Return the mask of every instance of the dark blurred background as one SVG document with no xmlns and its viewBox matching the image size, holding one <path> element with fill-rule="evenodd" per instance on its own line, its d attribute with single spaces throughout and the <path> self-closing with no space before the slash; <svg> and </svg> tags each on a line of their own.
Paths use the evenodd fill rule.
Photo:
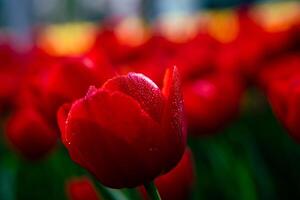
<svg viewBox="0 0 300 200">
<path fill-rule="evenodd" d="M 46 22 L 63 22 L 73 20 L 97 20 L 101 19 L 105 16 L 110 16 L 114 15 L 118 16 L 131 15 L 142 15 L 149 19 L 154 19 L 164 13 L 173 12 L 194 12 L 202 9 L 219 8 L 230 7 L 259 2 L 263 2 L 260 0 L 174 0 L 124 0 L 120 1 L 116 0 L 1 0 L 0 3 L 0 26 L 29 25 Z"/>
<path fill-rule="evenodd" d="M 153 20 L 164 14 L 173 12 L 182 13 L 191 13 L 200 11 L 206 9 L 231 7 L 253 3 L 262 2 L 259 0 L 174 0 L 124 0 L 120 1 L 116 0 L 0 0 L 0 26 L 5 27 L 10 27 L 16 29 L 25 28 L 28 26 L 36 24 L 45 23 L 63 22 L 75 20 L 90 20 L 97 21 L 107 17 L 115 16 L 122 17 L 132 15 L 142 16 L 149 20 Z"/>
</svg>

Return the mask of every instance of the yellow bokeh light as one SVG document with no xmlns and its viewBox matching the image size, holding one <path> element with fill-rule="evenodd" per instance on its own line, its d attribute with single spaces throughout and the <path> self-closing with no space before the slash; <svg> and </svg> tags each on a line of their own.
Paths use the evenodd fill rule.
<svg viewBox="0 0 300 200">
<path fill-rule="evenodd" d="M 144 23 L 140 18 L 134 17 L 129 17 L 131 18 L 126 18 L 121 21 L 115 28 L 114 31 L 117 37 L 121 43 L 131 46 L 138 46 L 144 43 L 148 39 L 150 35 L 150 31 L 147 28 Z"/>
<path fill-rule="evenodd" d="M 216 11 L 212 11 L 209 15 L 209 19 L 207 25 L 207 30 L 210 35 L 219 41 L 223 43 L 227 43 L 233 41 L 237 36 L 239 32 L 239 22 L 236 13 L 230 10 L 220 10 Z"/>
<path fill-rule="evenodd" d="M 299 21 L 300 17 L 300 7 L 299 3 L 293 2 L 278 2 L 276 3 L 271 3 L 261 4 L 256 6 L 251 10 L 250 15 L 255 21 L 263 27 L 266 31 L 271 32 L 277 32 L 286 30 Z"/>
<path fill-rule="evenodd" d="M 85 52 L 90 49 L 94 42 L 96 37 L 96 29 L 93 24 L 87 23 L 66 23 L 68 24 L 51 25 L 42 30 L 38 37 L 37 41 L 37 45 L 52 55 L 59 56 L 75 55 L 79 55 Z"/>
<path fill-rule="evenodd" d="M 163 36 L 167 38 L 171 41 L 180 43 L 188 40 L 194 37 L 198 32 L 199 28 L 198 23 L 199 25 L 199 18 L 196 17 L 192 15 L 186 15 L 173 13 L 171 14 L 167 14 L 162 16 L 159 21 L 159 28 Z"/>
</svg>

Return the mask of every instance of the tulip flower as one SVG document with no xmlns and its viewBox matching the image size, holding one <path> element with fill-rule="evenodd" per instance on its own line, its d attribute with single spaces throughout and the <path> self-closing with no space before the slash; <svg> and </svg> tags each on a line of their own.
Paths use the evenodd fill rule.
<svg viewBox="0 0 300 200">
<path fill-rule="evenodd" d="M 279 120 L 286 128 L 292 137 L 298 141 L 300 141 L 300 129 L 299 125 L 298 120 L 300 116 L 299 108 L 300 87 L 299 82 L 300 84 L 300 62 L 299 55 L 293 55 L 281 58 L 271 63 L 261 72 L 260 81 L 263 88 L 264 89 L 270 103 L 273 111 Z"/>
<path fill-rule="evenodd" d="M 192 155 L 192 153 L 189 148 L 187 148 L 182 158 L 175 168 L 166 174 L 160 176 L 155 179 L 155 184 L 157 187 L 162 199 L 165 200 L 182 200 L 189 199 L 190 193 L 192 189 L 195 177 L 194 165 Z M 144 199 L 148 199 L 146 195 L 144 188 L 140 188 L 140 190 Z"/>
<path fill-rule="evenodd" d="M 287 80 L 294 75 L 298 73 L 299 73 L 299 64 L 300 60 L 298 54 L 293 54 L 289 55 L 285 55 L 283 56 L 268 62 L 264 63 L 264 67 L 260 72 L 257 79 L 258 79 L 259 86 L 262 87 L 263 90 L 268 91 L 270 86 L 272 86 L 272 84 L 281 80 Z"/>
<path fill-rule="evenodd" d="M 124 59 L 114 64 L 118 70 L 120 74 L 126 74 L 133 71 L 144 74 L 152 80 L 159 86 L 161 86 L 163 81 L 164 73 L 166 69 L 166 66 L 169 66 L 181 64 L 177 59 L 169 59 L 172 57 L 178 57 L 177 53 L 176 53 L 179 45 L 170 41 L 163 37 L 158 35 L 154 35 L 148 40 L 143 44 L 134 48 L 138 49 L 134 52 L 131 52 L 129 56 L 125 59 Z M 181 74 L 182 77 L 182 71 Z"/>
<path fill-rule="evenodd" d="M 55 119 L 56 114 L 58 107 L 64 103 L 73 101 L 77 98 L 82 97 L 90 85 L 94 85 L 99 86 L 103 83 L 101 76 L 102 75 L 92 61 L 87 58 L 64 58 L 49 70 L 45 81 L 44 96 L 44 104 L 46 104 L 46 112 L 48 112 L 51 117 Z"/>
<path fill-rule="evenodd" d="M 261 67 L 261 63 L 271 51 L 268 48 L 266 34 L 265 32 L 250 15 L 249 7 L 243 7 L 238 9 L 234 17 L 239 22 L 235 25 L 238 32 L 235 36 L 231 41 L 220 43 L 219 47 L 213 53 L 213 59 L 218 66 L 222 71 L 226 71 L 232 73 L 236 73 L 241 76 L 247 81 L 252 82 L 254 77 L 256 76 Z"/>
<path fill-rule="evenodd" d="M 166 71 L 164 82 L 164 86 L 161 91 L 154 82 L 142 74 L 132 73 L 125 75 L 115 77 L 105 82 L 103 86 L 98 89 L 91 87 L 85 97 L 74 102 L 71 106 L 69 112 L 66 111 L 67 106 L 62 107 L 58 112 L 58 118 L 62 135 L 62 141 L 68 150 L 71 157 L 74 161 L 92 173 L 103 185 L 114 188 L 134 187 L 146 183 L 150 182 L 158 176 L 171 170 L 180 160 L 185 148 L 186 140 L 186 135 L 183 111 L 183 102 L 180 87 L 179 75 L 176 67 Z"/>
<path fill-rule="evenodd" d="M 98 34 L 93 48 L 100 49 L 104 49 L 106 54 L 111 60 L 114 64 L 130 59 L 130 57 L 134 57 L 135 55 L 139 55 L 140 53 L 139 51 L 141 50 L 140 45 L 136 46 L 132 46 L 121 41 L 120 40 L 117 35 L 115 31 L 108 27 L 104 27 Z"/>
<path fill-rule="evenodd" d="M 29 160 L 37 160 L 42 158 L 53 149 L 57 141 L 57 134 L 47 122 L 40 113 L 33 108 L 22 108 L 11 115 L 7 123 L 6 130 L 6 135 L 9 142 L 12 146 L 17 151 L 25 158 Z"/>
<path fill-rule="evenodd" d="M 298 82 L 299 84 L 300 78 L 300 74 L 295 75 L 297 76 L 291 77 L 291 79 L 286 82 L 278 83 L 276 84 L 280 84 L 274 87 L 274 91 L 278 89 L 278 91 L 279 92 L 275 91 L 270 92 L 270 102 L 274 111 L 287 129 L 292 137 L 298 141 L 300 141 L 300 129 L 298 121 L 300 116 L 299 107 L 299 102 L 300 88 Z M 278 98 L 278 100 L 275 99 Z"/>
<path fill-rule="evenodd" d="M 212 75 L 212 76 L 203 77 L 197 80 L 186 83 L 183 88 L 187 118 L 188 124 L 192 134 L 197 135 L 208 135 L 217 132 L 223 128 L 232 120 L 238 115 L 242 92 L 241 84 L 238 80 L 231 76 Z"/>
<path fill-rule="evenodd" d="M 60 101 L 64 102 L 72 101 L 81 96 L 85 93 L 89 86 L 90 85 L 97 85 L 101 84 L 99 76 L 97 69 L 90 60 L 82 58 L 66 58 L 53 67 L 49 70 L 46 82 L 46 89 L 50 98 L 52 102 L 53 98 L 57 101 L 62 100 Z"/>
<path fill-rule="evenodd" d="M 71 200 L 100 200 L 100 197 L 96 189 L 92 183 L 88 178 L 82 177 L 84 178 L 72 179 L 67 182 L 66 193 L 67 191 L 68 199 Z"/>
<path fill-rule="evenodd" d="M 181 45 L 178 49 L 175 56 L 172 59 L 172 63 L 176 64 L 180 68 L 180 72 L 183 80 L 188 79 L 194 78 L 200 74 L 210 72 L 214 70 L 214 61 L 216 52 L 219 46 L 216 40 L 209 35 L 202 33 L 198 33 L 197 37 L 190 41 Z"/>
</svg>

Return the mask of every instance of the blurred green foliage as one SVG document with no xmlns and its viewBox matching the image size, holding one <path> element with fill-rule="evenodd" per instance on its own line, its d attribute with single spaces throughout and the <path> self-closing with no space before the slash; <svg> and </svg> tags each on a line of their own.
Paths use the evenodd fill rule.
<svg viewBox="0 0 300 200">
<path fill-rule="evenodd" d="M 245 102 L 240 118 L 229 127 L 217 135 L 202 138 L 190 137 L 188 142 L 194 154 L 197 174 L 197 182 L 193 191 L 192 200 L 205 199 L 244 200 L 267 199 L 300 199 L 300 170 L 300 146 L 293 141 L 274 117 L 266 101 L 258 91 L 252 90 L 246 95 Z M 61 145 L 45 160 L 35 163 L 30 163 L 19 158 L 5 143 L 5 138 L 2 137 L 0 148 L 0 200 L 62 200 L 66 199 L 65 190 L 65 183 L 69 178 L 86 174 L 86 172 L 71 161 L 66 150 Z M 139 195 L 133 189 L 126 189 L 121 191 L 131 199 L 139 199 Z"/>
</svg>

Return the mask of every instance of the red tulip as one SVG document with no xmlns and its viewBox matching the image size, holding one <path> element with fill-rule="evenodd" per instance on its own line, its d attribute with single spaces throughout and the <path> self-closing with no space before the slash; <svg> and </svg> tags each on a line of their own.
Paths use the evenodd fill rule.
<svg viewBox="0 0 300 200">
<path fill-rule="evenodd" d="M 217 50 L 213 54 L 213 58 L 216 64 L 220 68 L 224 71 L 237 73 L 242 76 L 247 80 L 252 81 L 253 77 L 257 74 L 260 68 L 260 63 L 266 56 L 270 52 L 266 50 L 266 34 L 262 28 L 251 17 L 249 13 L 249 7 L 238 9 L 236 17 L 238 17 L 239 24 L 237 28 L 238 28 L 239 32 L 237 36 L 233 41 L 226 43 L 221 44 Z"/>
<path fill-rule="evenodd" d="M 300 62 L 299 55 L 295 54 L 290 54 L 292 55 L 285 55 L 271 61 L 264 63 L 264 67 L 260 72 L 258 78 L 260 86 L 266 91 L 270 90 L 269 89 L 268 87 L 272 86 L 272 82 L 273 83 L 280 80 L 286 80 L 290 79 L 290 77 L 298 73 L 299 73 L 299 64 Z"/>
<path fill-rule="evenodd" d="M 103 184 L 113 188 L 134 187 L 151 181 L 160 174 L 165 173 L 172 169 L 179 161 L 185 149 L 186 137 L 183 114 L 183 103 L 180 88 L 179 76 L 176 67 L 167 71 L 164 82 L 164 87 L 162 91 L 148 78 L 141 74 L 131 73 L 108 80 L 102 87 L 98 89 L 91 87 L 86 96 L 74 102 L 66 116 L 66 109 L 60 109 L 58 113 L 59 124 L 62 131 L 62 139 L 73 160 L 91 172 Z"/>
<path fill-rule="evenodd" d="M 292 137 L 299 141 L 300 141 L 300 127 L 298 121 L 300 117 L 300 71 L 300 62 L 299 55 L 295 55 L 282 58 L 273 63 L 269 64 L 266 69 L 261 72 L 261 84 L 265 90 L 273 111 L 282 124 L 286 127 Z"/>
<path fill-rule="evenodd" d="M 291 106 L 290 102 L 293 101 L 297 101 L 291 99 L 295 98 L 297 99 L 297 80 L 300 80 L 299 74 L 298 77 L 296 77 L 286 80 L 278 80 L 270 84 L 268 92 L 267 93 L 268 98 L 274 113 L 284 124 L 288 128 L 287 124 L 287 120 L 290 113 L 297 112 L 297 109 L 292 110 L 290 107 Z"/>
<path fill-rule="evenodd" d="M 128 58 L 121 61 L 116 64 L 117 68 L 121 74 L 126 74 L 129 72 L 133 71 L 144 74 L 152 80 L 161 87 L 163 81 L 164 73 L 167 68 L 166 66 L 170 66 L 179 64 L 176 62 L 170 62 L 170 57 L 177 57 L 175 54 L 179 45 L 168 40 L 158 35 L 153 35 L 147 42 L 139 46 L 135 54 L 132 52 Z"/>
<path fill-rule="evenodd" d="M 143 50 L 142 45 L 134 46 L 125 43 L 120 40 L 115 32 L 112 27 L 104 27 L 98 33 L 94 47 L 96 49 L 104 49 L 106 54 L 111 60 L 114 64 L 128 60 L 137 56 L 141 54 L 140 50 Z"/>
<path fill-rule="evenodd" d="M 35 160 L 40 159 L 52 150 L 56 143 L 57 139 L 57 135 L 55 131 L 49 126 L 47 122 L 42 115 L 32 108 L 24 108 L 19 110 L 12 114 L 7 124 L 6 131 L 6 135 L 9 142 L 21 155 L 30 160 Z"/>
<path fill-rule="evenodd" d="M 48 72 L 46 77 L 44 81 L 44 88 L 41 88 L 43 92 L 42 106 L 44 113 L 48 115 L 49 119 L 55 121 L 55 118 L 57 110 L 61 105 L 67 102 L 71 102 L 84 95 L 88 89 L 90 85 L 100 86 L 104 81 L 102 77 L 107 77 L 107 74 L 101 73 L 97 66 L 90 59 L 83 57 L 84 58 L 65 58 L 59 61 L 57 65 L 53 66 Z"/>
<path fill-rule="evenodd" d="M 183 80 L 183 81 L 191 79 L 196 77 L 200 74 L 207 73 L 215 70 L 214 61 L 216 52 L 219 46 L 216 40 L 209 35 L 203 33 L 199 33 L 194 39 L 180 46 L 177 51 L 176 54 L 172 60 L 172 63 L 179 67 Z"/>
<path fill-rule="evenodd" d="M 92 183 L 88 178 L 82 177 L 84 178 L 74 179 L 73 179 L 67 182 L 67 191 L 68 199 L 71 200 L 99 200 L 101 199 L 96 189 Z"/>
<path fill-rule="evenodd" d="M 238 113 L 240 105 L 242 90 L 241 83 L 231 76 L 212 75 L 212 76 L 205 77 L 185 84 L 183 88 L 183 91 L 188 124 L 192 134 L 199 135 L 206 135 L 214 133 L 225 127 L 228 123 L 236 117 Z"/>
<path fill-rule="evenodd" d="M 166 174 L 158 177 L 155 180 L 155 184 L 159 191 L 160 195 L 163 200 L 184 200 L 189 199 L 190 194 L 194 183 L 195 175 L 194 167 L 193 162 L 192 153 L 188 147 L 180 161 L 177 165 L 176 167 Z M 145 191 L 143 187 L 139 187 L 142 193 L 144 199 L 148 199 L 148 198 Z"/>
</svg>

